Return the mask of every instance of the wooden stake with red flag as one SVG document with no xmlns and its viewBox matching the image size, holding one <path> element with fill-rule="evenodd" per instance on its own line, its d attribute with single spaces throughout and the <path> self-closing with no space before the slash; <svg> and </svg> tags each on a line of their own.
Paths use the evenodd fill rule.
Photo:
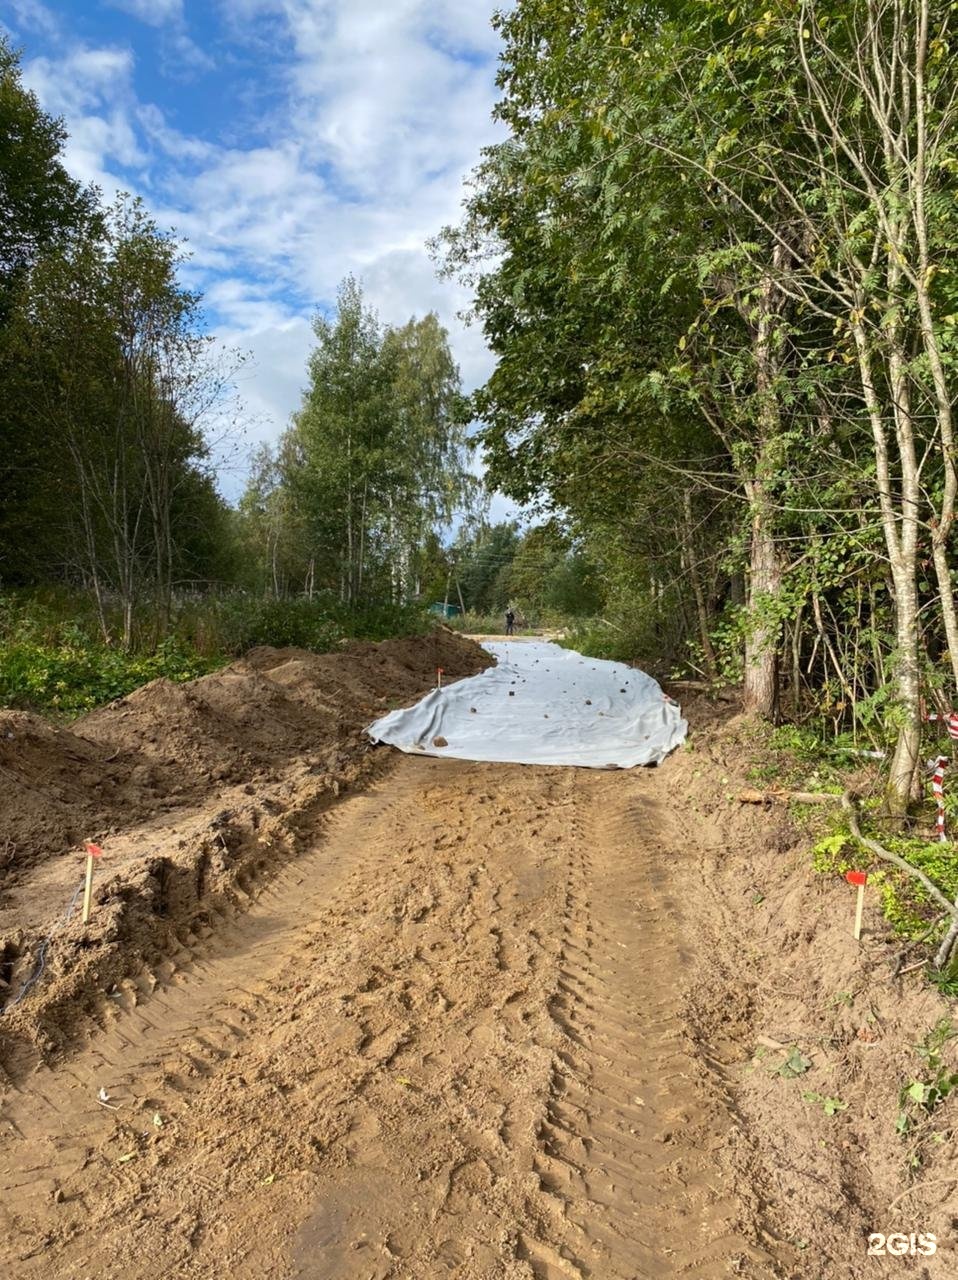
<svg viewBox="0 0 958 1280">
<path fill-rule="evenodd" d="M 92 907 L 92 899 L 94 860 L 102 856 L 102 849 L 94 843 L 86 842 L 85 846 L 87 854 L 86 873 L 82 913 L 82 924 L 89 923 Z"/>
<path fill-rule="evenodd" d="M 856 885 L 858 890 L 857 897 L 854 930 L 854 938 L 860 941 L 864 901 L 864 891 L 867 880 L 867 873 L 856 870 L 850 870 L 845 873 L 845 877 L 849 884 Z"/>
</svg>

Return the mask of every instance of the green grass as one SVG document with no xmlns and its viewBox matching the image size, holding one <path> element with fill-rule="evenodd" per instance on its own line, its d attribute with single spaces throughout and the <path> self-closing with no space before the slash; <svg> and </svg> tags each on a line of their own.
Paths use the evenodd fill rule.
<svg viewBox="0 0 958 1280">
<path fill-rule="evenodd" d="M 875 856 L 852 836 L 842 809 L 791 805 L 790 814 L 810 838 L 813 868 L 822 875 L 838 878 L 851 869 L 867 870 L 871 888 L 877 893 L 881 912 L 896 936 L 913 941 L 925 938 L 940 910 L 920 883 Z M 841 748 L 854 745 L 843 736 L 835 740 L 823 729 L 785 725 L 766 730 L 747 776 L 758 785 L 774 783 L 790 789 L 840 794 L 847 784 L 848 771 L 876 767 L 878 762 L 844 754 Z M 958 861 L 952 844 L 940 844 L 932 838 L 933 814 L 930 800 L 906 831 L 893 831 L 881 818 L 880 786 L 876 768 L 874 794 L 859 801 L 861 830 L 923 872 L 953 901 L 958 891 Z M 958 793 L 946 793 L 946 808 L 949 832 L 958 831 Z"/>
<path fill-rule="evenodd" d="M 182 682 L 214 670 L 256 645 L 293 646 L 326 653 L 349 639 L 378 640 L 397 635 L 425 634 L 433 623 L 418 607 L 376 603 L 350 609 L 328 596 L 280 601 L 249 597 L 240 593 L 206 597 L 194 596 L 177 601 L 170 635 L 156 644 L 154 620 L 148 608 L 137 616 L 133 646 L 128 650 L 103 640 L 90 600 L 82 593 L 53 589 L 42 591 L 20 591 L 0 595 L 0 706 L 30 709 L 70 718 L 124 695 L 143 684 L 160 677 Z"/>
</svg>

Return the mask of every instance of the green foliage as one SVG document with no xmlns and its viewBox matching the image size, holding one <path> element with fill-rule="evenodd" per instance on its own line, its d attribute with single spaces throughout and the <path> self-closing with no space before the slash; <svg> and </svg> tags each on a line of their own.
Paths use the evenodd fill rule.
<svg viewBox="0 0 958 1280">
<path fill-rule="evenodd" d="M 913 677 L 926 642 L 930 683 L 954 685 L 940 600 L 948 597 L 947 572 L 930 552 L 951 520 L 948 439 L 958 363 L 958 279 L 949 267 L 958 239 L 953 13 L 949 5 L 930 6 L 928 67 L 914 65 L 925 45 L 917 7 L 895 2 L 873 24 L 856 22 L 857 6 L 816 0 L 801 23 L 794 5 L 729 7 L 718 0 L 643 6 L 519 2 L 496 17 L 502 39 L 497 116 L 508 136 L 483 152 L 460 225 L 443 235 L 446 268 L 466 279 L 497 366 L 473 401 L 492 484 L 549 512 L 560 510 L 600 570 L 603 604 L 575 638 L 593 653 L 666 663 L 673 672 L 747 682 L 749 708 L 802 721 L 809 713 L 835 738 L 851 729 L 874 746 L 900 741 L 912 760 L 919 713 Z M 920 95 L 906 112 L 885 90 L 885 68 L 898 65 Z M 911 780 L 895 767 L 895 807 L 905 808 Z M 906 530 L 920 551 L 898 555 Z"/>
<path fill-rule="evenodd" d="M 522 540 L 515 521 L 506 521 L 491 525 L 481 521 L 476 528 L 463 526 L 449 552 L 451 599 L 457 602 L 461 591 L 467 611 L 477 615 L 504 614 L 510 603 L 510 573 Z"/>
<path fill-rule="evenodd" d="M 930 898 L 922 885 L 893 868 L 887 867 L 870 874 L 870 881 L 878 888 L 882 912 L 898 934 L 911 940 L 927 935 L 930 922 L 941 910 Z M 929 839 L 885 834 L 882 839 L 885 846 L 925 873 L 951 901 L 958 897 L 958 861 L 955 857 L 953 846 Z"/>
<path fill-rule="evenodd" d="M 0 325 L 4 321 L 10 293 L 19 274 L 29 267 L 48 246 L 73 234 L 77 229 L 89 223 L 95 213 L 95 194 L 85 190 L 68 174 L 61 159 L 67 135 L 63 123 L 42 112 L 36 97 L 22 83 L 19 61 L 6 36 L 0 34 L 0 173 L 2 180 L 0 203 Z"/>
<path fill-rule="evenodd" d="M 876 862 L 873 855 L 860 848 L 851 834 L 840 826 L 841 820 L 836 819 L 840 829 L 820 838 L 813 847 L 812 858 L 815 870 L 826 875 L 842 875 L 850 869 L 868 869 L 870 886 L 878 891 L 882 914 L 899 936 L 914 940 L 927 936 L 930 923 L 938 913 L 938 908 L 920 883 L 888 864 Z M 929 840 L 884 832 L 877 835 L 884 846 L 924 872 L 952 901 L 958 894 L 958 863 L 951 845 Z"/>
<path fill-rule="evenodd" d="M 447 527 L 456 513 L 471 505 L 475 482 L 467 465 L 459 377 L 444 331 L 433 313 L 398 328 L 384 327 L 366 305 L 359 284 L 351 278 L 341 284 L 335 317 L 317 316 L 313 324 L 317 343 L 310 357 L 302 406 L 275 451 L 261 450 L 240 506 L 240 536 L 247 551 L 247 584 L 279 597 L 299 591 L 331 590 L 350 603 L 388 597 L 397 601 L 415 594 L 415 580 L 434 576 L 436 532 Z"/>
<path fill-rule="evenodd" d="M 167 634 L 174 588 L 188 582 L 206 582 L 232 570 L 232 522 L 212 480 L 202 422 L 226 403 L 230 380 L 200 317 L 198 296 L 183 287 L 178 276 L 183 254 L 175 239 L 161 231 L 140 201 L 121 196 L 94 221 L 47 247 L 20 279 L 7 325 L 0 334 L 0 391 L 5 392 L 5 422 L 14 430 L 14 504 L 0 520 L 0 568 L 5 582 L 84 581 L 101 605 L 100 630 L 105 640 L 133 646 L 132 619 L 140 603 L 149 601 L 154 613 L 154 641 Z M 107 600 L 123 602 L 111 619 L 117 634 L 107 633 Z"/>
<path fill-rule="evenodd" d="M 852 856 L 854 842 L 850 832 L 840 831 L 821 838 L 814 846 L 812 852 L 813 867 L 818 872 L 824 874 L 843 874 L 857 865 Z"/>
<path fill-rule="evenodd" d="M 465 614 L 459 614 L 447 619 L 445 623 L 450 629 L 464 633 L 482 635 L 505 635 L 505 622 L 504 613 L 495 613 L 485 614 L 469 612 Z"/>
<path fill-rule="evenodd" d="M 930 980 L 943 996 L 950 999 L 958 999 L 958 958 L 953 958 L 943 971 L 933 971 L 928 974 Z"/>
<path fill-rule="evenodd" d="M 802 762 L 821 764 L 826 761 L 829 745 L 817 729 L 807 726 L 786 724 L 774 728 L 769 737 L 769 745 L 772 750 L 787 752 Z"/>
<path fill-rule="evenodd" d="M 554 521 L 533 526 L 521 535 L 515 522 L 501 522 L 492 526 L 484 522 L 463 525 L 449 551 L 447 577 L 451 601 L 463 600 L 468 612 L 486 616 L 512 608 L 527 620 L 560 625 L 598 611 L 604 592 L 596 562 Z"/>
<path fill-rule="evenodd" d="M 801 1053 L 799 1049 L 793 1046 L 786 1057 L 776 1069 L 775 1073 L 786 1079 L 792 1079 L 804 1074 L 811 1068 L 811 1061 Z"/>
<path fill-rule="evenodd" d="M 848 1109 L 848 1104 L 837 1097 L 826 1096 L 814 1091 L 803 1091 L 802 1096 L 804 1101 L 821 1106 L 826 1116 L 832 1117 Z"/>
<path fill-rule="evenodd" d="M 94 643 L 78 641 L 54 647 L 28 643 L 0 644 L 0 705 L 49 711 L 68 716 L 74 716 L 129 693 L 140 685 L 161 677 L 176 681 L 190 680 L 223 664 L 227 658 L 208 658 L 185 648 L 175 639 L 166 639 L 152 654 L 136 654 Z"/>
<path fill-rule="evenodd" d="M 682 636 L 686 634 L 687 620 L 683 613 L 678 591 L 672 592 L 674 608 L 667 620 L 662 617 L 660 600 L 629 572 L 622 576 L 612 574 L 607 590 L 609 598 L 602 616 L 572 619 L 563 643 L 590 656 L 625 662 L 637 661 L 641 666 L 663 676 L 680 673 L 669 668 L 682 646 Z M 607 566 L 603 566 L 603 575 L 607 576 Z"/>
<path fill-rule="evenodd" d="M 742 680 L 744 672 L 744 643 L 746 632 L 746 614 L 743 608 L 729 605 L 718 618 L 714 620 L 711 630 L 711 638 L 717 658 L 717 671 L 723 680 L 731 684 L 739 684 Z"/>
<path fill-rule="evenodd" d="M 0 705 L 52 712 L 66 717 L 80 714 L 160 677 L 180 682 L 207 673 L 257 645 L 294 646 L 320 652 L 333 650 L 349 639 L 381 640 L 396 635 L 426 634 L 432 623 L 419 607 L 373 602 L 351 609 L 330 598 L 277 601 L 237 594 L 179 600 L 172 634 L 154 647 L 148 642 L 153 630 L 151 611 L 146 607 L 136 629 L 141 641 L 133 650 L 105 645 L 99 637 L 95 615 L 86 596 L 62 591 L 0 595 Z"/>
<path fill-rule="evenodd" d="M 257 645 L 292 646 L 323 652 L 331 650 L 347 639 L 381 640 L 392 636 L 426 634 L 435 622 L 417 605 L 386 602 L 366 602 L 352 606 L 344 605 L 329 593 L 315 599 L 297 598 L 283 600 L 261 599 L 232 595 L 210 601 L 203 613 L 207 624 L 216 634 L 219 648 L 231 655 L 237 655 Z"/>
<path fill-rule="evenodd" d="M 958 1086 L 958 1070 L 952 1052 L 950 1064 L 945 1062 L 945 1052 L 958 1033 L 950 1018 L 942 1018 L 928 1033 L 920 1044 L 913 1046 L 924 1066 L 923 1074 L 914 1078 L 901 1089 L 899 1097 L 900 1109 L 895 1128 L 900 1135 L 906 1135 L 922 1120 L 926 1119 Z"/>
<path fill-rule="evenodd" d="M 635 637 L 613 627 L 601 619 L 578 620 L 567 630 L 566 635 L 558 642 L 564 647 L 576 650 L 588 656 L 615 661 L 630 661 L 641 648 Z"/>
</svg>

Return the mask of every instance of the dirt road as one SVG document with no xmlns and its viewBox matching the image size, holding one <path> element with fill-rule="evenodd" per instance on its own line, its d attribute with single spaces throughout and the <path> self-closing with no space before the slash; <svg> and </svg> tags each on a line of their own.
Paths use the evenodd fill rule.
<svg viewBox="0 0 958 1280">
<path fill-rule="evenodd" d="M 605 772 L 472 764 L 398 758 L 374 786 L 319 817 L 309 848 L 271 880 L 247 913 L 229 920 L 159 973 L 143 973 L 137 997 L 63 1067 L 39 1069 L 9 1098 L 0 1120 L 0 1273 L 12 1280 L 252 1277 L 368 1280 L 373 1277 L 562 1277 L 771 1276 L 772 1264 L 761 1248 L 739 1135 L 720 1089 L 685 1032 L 683 1006 L 690 968 L 682 915 L 687 840 L 669 809 L 666 771 Z"/>
</svg>

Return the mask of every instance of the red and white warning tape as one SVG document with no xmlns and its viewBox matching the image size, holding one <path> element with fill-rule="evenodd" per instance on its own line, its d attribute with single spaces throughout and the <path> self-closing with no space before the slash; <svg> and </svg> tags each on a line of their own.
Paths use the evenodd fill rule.
<svg viewBox="0 0 958 1280">
<path fill-rule="evenodd" d="M 945 715 L 940 715 L 934 712 L 926 713 L 925 719 L 929 721 L 936 721 L 941 720 L 944 724 L 949 736 L 953 740 L 958 740 L 958 712 L 952 711 Z"/>
<path fill-rule="evenodd" d="M 943 783 L 944 771 L 951 762 L 948 757 L 938 755 L 935 760 L 928 762 L 932 772 L 931 787 L 937 803 L 936 828 L 938 842 L 946 842 Z M 958 712 L 952 711 L 945 714 L 925 712 L 926 721 L 942 721 L 949 736 L 954 741 L 958 741 Z"/>
<path fill-rule="evenodd" d="M 950 762 L 948 757 L 939 756 L 933 761 L 929 762 L 933 768 L 931 787 L 937 803 L 936 828 L 938 842 L 948 842 L 945 830 L 945 817 L 943 787 L 944 772 Z"/>
</svg>

